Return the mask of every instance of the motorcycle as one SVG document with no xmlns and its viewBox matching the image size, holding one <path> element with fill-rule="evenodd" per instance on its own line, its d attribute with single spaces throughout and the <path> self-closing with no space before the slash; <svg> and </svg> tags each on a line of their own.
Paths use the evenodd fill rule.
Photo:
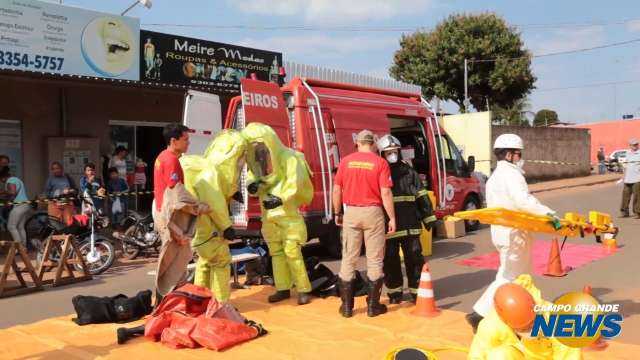
<svg viewBox="0 0 640 360">
<path fill-rule="evenodd" d="M 68 234 L 73 236 L 78 244 L 78 248 L 91 275 L 98 275 L 110 268 L 115 259 L 115 249 L 111 241 L 105 236 L 99 233 L 99 231 L 109 226 L 109 219 L 100 209 L 96 209 L 88 193 L 84 193 L 81 199 L 84 205 L 82 206 L 84 214 L 74 216 L 74 223 L 68 226 L 64 224 L 57 218 L 49 217 L 43 227 L 38 233 L 39 239 L 45 239 L 51 235 Z M 50 247 L 49 258 L 54 261 L 59 261 L 62 250 L 60 242 L 55 242 L 54 246 Z M 37 260 L 39 264 L 44 256 L 44 242 L 40 241 L 37 251 Z M 73 264 L 75 270 L 79 271 L 83 270 L 81 264 Z M 70 257 L 74 256 L 73 251 L 71 251 Z"/>
<path fill-rule="evenodd" d="M 121 241 L 122 245 L 123 257 L 130 260 L 135 259 L 142 252 L 152 250 L 159 254 L 161 244 L 161 240 L 158 232 L 154 230 L 154 226 L 153 219 L 151 214 L 144 216 L 134 211 L 129 211 L 128 217 L 124 219 L 122 223 L 126 229 L 123 233 L 113 233 L 113 236 Z"/>
</svg>

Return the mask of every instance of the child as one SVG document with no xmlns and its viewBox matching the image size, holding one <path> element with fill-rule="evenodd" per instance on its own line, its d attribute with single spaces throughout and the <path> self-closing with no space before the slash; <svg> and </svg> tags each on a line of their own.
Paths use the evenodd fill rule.
<svg viewBox="0 0 640 360">
<path fill-rule="evenodd" d="M 107 184 L 107 191 L 113 197 L 112 205 L 111 218 L 112 224 L 117 225 L 123 220 L 126 215 L 126 206 L 127 200 L 126 195 L 120 196 L 119 193 L 127 192 L 129 190 L 125 180 L 119 177 L 118 168 L 112 167 L 108 169 L 109 176 L 109 180 Z"/>
<path fill-rule="evenodd" d="M 103 196 L 100 195 L 101 191 L 104 187 L 102 180 L 96 176 L 96 169 L 95 164 L 91 163 L 87 163 L 84 167 L 84 171 L 85 175 L 80 178 L 80 190 L 82 195 L 84 196 L 86 190 L 87 191 L 95 207 L 98 211 L 102 210 L 104 205 Z M 83 209 L 83 213 L 87 210 Z"/>
</svg>

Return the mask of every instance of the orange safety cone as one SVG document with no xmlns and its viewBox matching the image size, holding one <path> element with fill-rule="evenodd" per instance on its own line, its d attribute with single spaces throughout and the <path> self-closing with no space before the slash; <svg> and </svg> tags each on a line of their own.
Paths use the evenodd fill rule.
<svg viewBox="0 0 640 360">
<path fill-rule="evenodd" d="M 608 343 L 600 337 L 598 337 L 596 341 L 593 343 L 585 347 L 584 350 L 593 351 L 601 351 L 607 348 L 608 347 Z M 591 286 L 587 285 L 583 287 L 583 293 L 585 293 L 593 296 L 592 294 L 592 290 Z"/>
<path fill-rule="evenodd" d="M 550 253 L 546 271 L 543 275 L 548 276 L 561 277 L 567 275 L 562 266 L 559 247 L 557 238 L 554 238 L 552 241 Z"/>
<path fill-rule="evenodd" d="M 616 251 L 617 249 L 617 242 L 615 238 L 610 238 L 612 239 L 603 239 L 602 242 L 603 245 L 603 249 L 606 254 L 610 254 Z"/>
<path fill-rule="evenodd" d="M 428 317 L 433 317 L 439 315 L 439 311 L 435 303 L 433 287 L 429 268 L 427 262 L 423 266 L 421 274 L 415 309 L 411 313 L 414 315 Z"/>
</svg>

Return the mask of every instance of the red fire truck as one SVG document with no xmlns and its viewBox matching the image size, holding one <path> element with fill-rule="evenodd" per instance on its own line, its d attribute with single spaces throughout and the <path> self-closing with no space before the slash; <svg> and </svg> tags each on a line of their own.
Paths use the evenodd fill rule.
<svg viewBox="0 0 640 360">
<path fill-rule="evenodd" d="M 429 190 L 433 191 L 436 197 L 436 216 L 441 217 L 459 211 L 479 208 L 483 204 L 479 182 L 472 174 L 475 162 L 473 156 L 465 161 L 454 143 L 439 126 L 429 104 L 418 94 L 303 78 L 296 78 L 280 88 L 277 84 L 243 78 L 241 85 L 242 94 L 231 100 L 224 123 L 224 128 L 240 129 L 252 122 L 260 122 L 273 127 L 284 144 L 303 153 L 313 173 L 314 197 L 311 204 L 301 209 L 307 223 L 309 238 L 319 238 L 332 254 L 340 254 L 340 234 L 332 219 L 331 190 L 340 159 L 355 150 L 355 136 L 361 129 L 368 129 L 380 136 L 390 133 L 398 138 L 403 145 L 403 155 L 410 160 Z M 251 197 L 241 206 L 234 202 L 232 209 L 234 225 L 242 229 L 238 232 L 244 237 L 260 237 L 260 210 L 258 202 Z M 469 230 L 477 229 L 478 223 L 466 223 Z M 241 178 L 242 188 L 246 193 L 246 185 Z"/>
</svg>

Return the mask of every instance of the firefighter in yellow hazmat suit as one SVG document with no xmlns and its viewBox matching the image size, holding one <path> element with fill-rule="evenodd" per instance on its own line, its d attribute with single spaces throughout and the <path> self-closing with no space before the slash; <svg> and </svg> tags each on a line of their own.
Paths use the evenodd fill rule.
<svg viewBox="0 0 640 360">
<path fill-rule="evenodd" d="M 303 305 L 309 303 L 311 287 L 302 257 L 301 248 L 307 239 L 307 230 L 303 217 L 298 213 L 298 208 L 311 202 L 313 195 L 313 186 L 310 179 L 311 173 L 303 155 L 283 145 L 274 130 L 269 126 L 259 123 L 251 123 L 240 132 L 248 142 L 247 161 L 249 170 L 248 177 L 248 190 L 250 194 L 259 196 L 262 213 L 262 234 L 267 243 L 272 259 L 274 280 L 277 292 L 268 297 L 269 302 L 277 302 L 290 297 L 290 290 L 294 284 L 298 294 L 298 304 Z"/>
<path fill-rule="evenodd" d="M 238 192 L 238 179 L 245 162 L 247 143 L 237 130 L 223 130 L 211 142 L 205 152 L 204 156 L 195 155 L 183 156 L 180 160 L 184 172 L 185 186 L 190 193 L 199 200 L 206 203 L 211 209 L 210 213 L 198 217 L 195 236 L 190 246 L 198 253 L 199 258 L 196 265 L 195 285 L 206 287 L 212 291 L 219 302 L 226 302 L 230 295 L 230 266 L 231 257 L 229 247 L 226 241 L 234 239 L 235 235 L 229 215 L 229 202 L 233 199 L 241 201 L 242 197 Z"/>
<path fill-rule="evenodd" d="M 495 307 L 479 324 L 468 355 L 468 360 L 582 360 L 582 353 L 580 348 L 572 348 L 560 343 L 557 339 L 540 336 L 534 338 L 530 336 L 531 328 L 535 314 L 533 308 L 535 304 L 541 305 L 550 304 L 542 299 L 540 291 L 533 283 L 530 275 L 522 274 L 511 283 L 506 284 L 497 289 L 494 299 Z"/>
</svg>

